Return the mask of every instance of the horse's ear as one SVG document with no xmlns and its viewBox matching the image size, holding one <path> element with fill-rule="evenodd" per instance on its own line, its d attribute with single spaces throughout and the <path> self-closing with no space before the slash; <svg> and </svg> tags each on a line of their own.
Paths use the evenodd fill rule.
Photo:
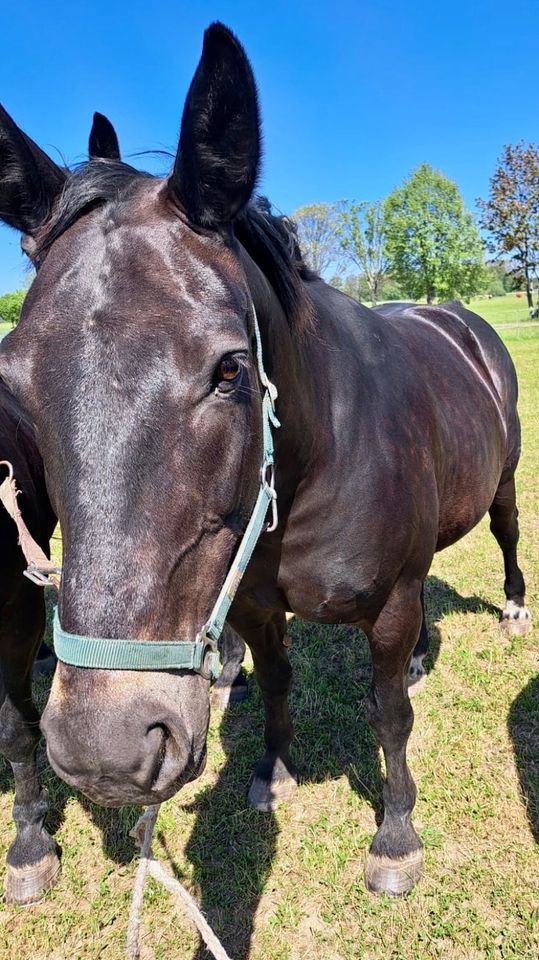
<svg viewBox="0 0 539 960">
<path fill-rule="evenodd" d="M 24 233 L 32 235 L 48 217 L 55 199 L 63 187 L 67 173 L 55 164 L 34 142 L 21 131 L 1 105 L 0 107 L 0 219 Z"/>
<path fill-rule="evenodd" d="M 217 228 L 228 224 L 244 209 L 252 194 L 258 173 L 261 147 L 257 93 L 252 70 L 243 48 L 231 32 L 220 23 L 214 23 L 205 31 L 202 55 L 187 96 L 182 119 L 178 150 L 170 182 L 170 187 L 192 222 L 202 227 Z"/>
<path fill-rule="evenodd" d="M 118 139 L 114 127 L 107 117 L 98 112 L 94 112 L 93 121 L 89 139 L 89 145 L 88 149 L 90 160 L 106 159 L 119 161 L 121 159 Z"/>
</svg>

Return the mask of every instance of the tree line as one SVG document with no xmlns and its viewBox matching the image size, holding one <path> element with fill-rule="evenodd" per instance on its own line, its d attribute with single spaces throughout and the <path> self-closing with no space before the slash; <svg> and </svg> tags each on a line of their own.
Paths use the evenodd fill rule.
<svg viewBox="0 0 539 960">
<path fill-rule="evenodd" d="M 477 199 L 479 214 L 477 218 L 466 208 L 457 184 L 424 162 L 382 201 L 372 203 L 350 200 L 312 204 L 298 208 L 292 215 L 306 261 L 313 270 L 325 276 L 332 276 L 331 282 L 358 300 L 369 300 L 374 305 L 382 299 L 445 300 L 457 297 L 466 300 L 477 294 L 501 295 L 511 289 L 525 289 L 529 308 L 533 311 L 533 289 L 538 282 L 539 252 L 539 145 L 521 143 L 505 146 L 491 180 L 488 199 Z"/>
<path fill-rule="evenodd" d="M 358 300 L 368 300 L 374 305 L 381 300 L 406 299 L 434 301 L 458 297 L 467 301 L 476 294 L 485 293 L 496 296 L 513 289 L 525 289 L 530 311 L 539 312 L 533 305 L 533 292 L 539 283 L 539 145 L 521 143 L 505 146 L 490 182 L 489 198 L 477 200 L 478 219 L 466 208 L 457 184 L 424 162 L 382 201 L 371 203 L 352 200 L 306 205 L 291 214 L 305 259 L 312 269 Z M 0 322 L 17 323 L 25 291 L 21 290 L 0 297 Z"/>
</svg>

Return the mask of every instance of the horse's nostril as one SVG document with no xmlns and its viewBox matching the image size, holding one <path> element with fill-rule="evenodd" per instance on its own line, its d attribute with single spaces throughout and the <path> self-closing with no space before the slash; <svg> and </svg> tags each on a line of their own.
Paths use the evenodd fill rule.
<svg viewBox="0 0 539 960">
<path fill-rule="evenodd" d="M 145 739 L 145 749 L 154 757 L 153 770 L 151 781 L 151 786 L 154 786 L 159 776 L 165 760 L 167 752 L 167 743 L 171 736 L 169 728 L 165 724 L 157 723 L 149 727 Z"/>
</svg>

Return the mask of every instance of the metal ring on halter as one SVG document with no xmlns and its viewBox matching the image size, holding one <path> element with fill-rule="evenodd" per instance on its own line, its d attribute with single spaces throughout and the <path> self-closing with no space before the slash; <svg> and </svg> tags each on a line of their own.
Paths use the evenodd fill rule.
<svg viewBox="0 0 539 960">
<path fill-rule="evenodd" d="M 48 574 L 45 574 L 38 570 L 29 568 L 23 571 L 23 575 L 29 579 L 30 581 L 39 586 L 47 586 L 54 585 L 50 579 Z M 61 568 L 55 568 L 55 570 L 50 572 L 61 574 Z"/>
<path fill-rule="evenodd" d="M 208 634 L 206 629 L 207 625 L 206 623 L 197 635 L 195 643 L 202 646 L 202 650 L 200 660 L 200 665 L 196 671 L 205 679 L 211 681 L 216 679 L 219 674 L 219 658 L 218 645 Z"/>
<path fill-rule="evenodd" d="M 13 466 L 11 462 L 6 460 L 0 460 L 0 466 L 5 466 L 8 470 L 8 475 L 7 479 L 11 482 L 14 477 L 14 473 Z"/>
<path fill-rule="evenodd" d="M 264 464 L 261 470 L 261 482 L 264 487 L 271 495 L 272 520 L 264 528 L 264 532 L 272 532 L 277 528 L 278 524 L 277 493 L 275 487 L 275 468 L 273 462 L 269 462 Z M 269 470 L 269 481 L 267 475 Z"/>
</svg>

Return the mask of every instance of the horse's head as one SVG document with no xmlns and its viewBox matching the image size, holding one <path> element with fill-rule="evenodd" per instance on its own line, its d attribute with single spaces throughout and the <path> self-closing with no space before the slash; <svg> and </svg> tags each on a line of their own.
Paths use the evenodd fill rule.
<svg viewBox="0 0 539 960">
<path fill-rule="evenodd" d="M 256 365 L 251 294 L 231 225 L 249 201 L 257 176 L 260 146 L 256 88 L 243 48 L 225 28 L 216 24 L 206 32 L 201 60 L 186 99 L 174 171 L 166 181 L 145 176 L 109 156 L 118 146 L 96 147 L 93 160 L 71 175 L 55 166 L 3 112 L 0 118 L 0 216 L 31 239 L 38 272 L 27 297 L 19 326 L 5 341 L 0 354 L 0 374 L 32 417 L 45 466 L 49 493 L 62 528 L 65 555 L 58 612 L 63 630 L 86 636 L 141 641 L 194 640 L 215 601 L 256 497 L 261 461 L 261 389 Z M 209 712 L 207 679 L 191 670 L 147 671 L 90 669 L 59 662 L 43 721 L 51 763 L 61 777 L 101 804 L 152 803 L 168 797 L 203 769 Z"/>
</svg>

